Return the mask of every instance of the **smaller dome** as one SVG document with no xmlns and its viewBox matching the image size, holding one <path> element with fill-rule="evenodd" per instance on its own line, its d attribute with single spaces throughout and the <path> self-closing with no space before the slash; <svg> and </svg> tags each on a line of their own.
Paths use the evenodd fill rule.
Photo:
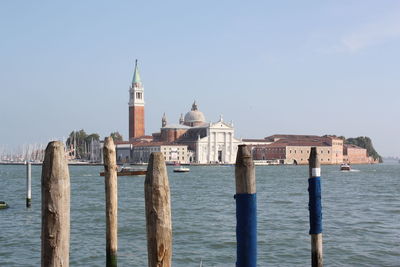
<svg viewBox="0 0 400 267">
<path fill-rule="evenodd" d="M 184 118 L 184 124 L 190 126 L 195 126 L 205 122 L 206 121 L 205 118 L 204 114 L 200 111 L 199 111 L 197 107 L 196 102 L 194 102 L 192 106 L 192 110 L 187 113 L 186 114 Z"/>
<path fill-rule="evenodd" d="M 198 122 L 205 122 L 205 118 L 203 113 L 199 111 L 190 111 L 185 115 L 184 120 L 185 123 Z"/>
</svg>

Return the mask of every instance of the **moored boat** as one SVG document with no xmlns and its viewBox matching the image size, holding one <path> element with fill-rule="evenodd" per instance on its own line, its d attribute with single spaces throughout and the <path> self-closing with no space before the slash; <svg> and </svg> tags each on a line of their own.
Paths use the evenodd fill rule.
<svg viewBox="0 0 400 267">
<path fill-rule="evenodd" d="M 0 201 L 0 209 L 7 209 L 9 207 L 7 203 L 4 201 Z"/>
<path fill-rule="evenodd" d="M 117 172 L 117 176 L 127 176 L 142 175 L 146 175 L 147 173 L 147 169 L 135 168 L 131 166 L 122 166 Z M 100 176 L 104 176 L 105 174 L 105 172 L 100 172 Z"/>
<path fill-rule="evenodd" d="M 186 167 L 181 166 L 177 168 L 175 168 L 174 167 L 173 172 L 189 172 L 190 170 L 190 169 Z"/>
</svg>

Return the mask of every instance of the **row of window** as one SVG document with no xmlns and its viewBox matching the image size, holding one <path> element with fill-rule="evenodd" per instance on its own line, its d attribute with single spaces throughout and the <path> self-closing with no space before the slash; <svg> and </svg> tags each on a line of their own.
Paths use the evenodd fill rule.
<svg viewBox="0 0 400 267">
<path fill-rule="evenodd" d="M 166 147 L 165 146 L 163 149 L 164 151 L 168 149 Z M 176 147 L 177 150 L 180 150 L 180 147 Z M 168 150 L 172 150 L 172 149 L 170 146 Z M 185 150 L 184 146 L 183 148 L 182 146 L 182 150 Z"/>
<path fill-rule="evenodd" d="M 174 158 L 173 160 L 171 156 L 169 156 L 168 159 L 169 161 L 174 160 L 175 160 Z M 168 157 L 164 156 L 164 160 L 167 160 L 167 158 Z M 185 157 L 182 157 L 182 161 L 186 160 L 185 159 Z M 180 158 L 178 155 L 177 160 L 180 160 Z"/>
<path fill-rule="evenodd" d="M 168 152 L 168 154 L 170 154 L 175 153 L 179 155 L 180 154 L 186 155 L 184 154 L 186 153 L 182 151 L 182 153 L 181 153 L 178 151 L 170 152 L 172 151 Z M 166 155 L 167 155 L 167 152 L 164 151 L 163 154 Z"/>
<path fill-rule="evenodd" d="M 322 159 L 321 157 L 320 161 L 324 161 L 323 157 Z M 330 161 L 329 157 L 327 160 L 328 161 Z M 301 161 L 303 161 L 303 158 L 301 158 Z M 308 160 L 307 158 L 306 160 Z"/>
<path fill-rule="evenodd" d="M 295 155 L 297 152 L 297 150 L 294 150 Z M 300 152 L 302 155 L 303 151 L 303 150 L 301 150 Z M 308 149 L 306 153 L 308 153 L 306 154 L 310 153 Z M 323 154 L 323 150 L 321 150 L 320 153 Z M 328 149 L 327 153 L 330 154 L 330 152 Z M 290 150 L 289 153 L 292 153 L 292 150 Z"/>
</svg>

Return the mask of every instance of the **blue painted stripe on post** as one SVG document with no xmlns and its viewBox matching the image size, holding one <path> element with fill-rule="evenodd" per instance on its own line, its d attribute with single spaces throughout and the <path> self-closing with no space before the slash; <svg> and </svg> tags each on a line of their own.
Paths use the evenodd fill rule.
<svg viewBox="0 0 400 267">
<path fill-rule="evenodd" d="M 308 189 L 309 193 L 309 205 L 310 225 L 310 229 L 309 234 L 317 234 L 322 233 L 322 215 L 321 192 L 321 182 L 320 177 L 313 177 L 308 179 L 309 185 Z"/>
<path fill-rule="evenodd" d="M 237 258 L 236 267 L 256 267 L 257 261 L 257 223 L 256 200 L 256 194 L 235 194 L 236 204 L 236 214 L 237 224 L 236 228 L 237 250 Z"/>
</svg>

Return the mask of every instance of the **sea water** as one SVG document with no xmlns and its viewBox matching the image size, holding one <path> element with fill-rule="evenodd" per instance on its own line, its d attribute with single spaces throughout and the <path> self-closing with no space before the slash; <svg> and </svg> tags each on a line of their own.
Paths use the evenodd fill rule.
<svg viewBox="0 0 400 267">
<path fill-rule="evenodd" d="M 326 266 L 400 266 L 400 164 L 353 165 L 359 171 L 339 172 L 339 166 L 322 166 L 323 244 L 324 262 Z M 173 242 L 173 266 L 204 266 L 235 266 L 236 252 L 234 182 L 234 167 L 190 166 L 190 173 L 173 173 L 172 168 L 168 167 L 172 206 Z M 310 248 L 308 198 L 308 166 L 256 166 L 257 190 L 258 252 L 258 266 L 310 266 Z M 32 166 L 32 208 L 26 209 L 26 166 L 0 166 L 0 200 L 8 202 L 10 209 L 0 210 L 0 266 L 40 266 L 41 244 L 41 192 L 40 188 L 41 166 Z M 71 221 L 70 266 L 105 266 L 105 200 L 104 177 L 99 177 L 102 166 L 70 166 L 71 186 Z M 118 266 L 147 266 L 147 256 L 144 199 L 144 176 L 122 177 L 118 178 L 119 209 L 118 214 Z"/>
</svg>

